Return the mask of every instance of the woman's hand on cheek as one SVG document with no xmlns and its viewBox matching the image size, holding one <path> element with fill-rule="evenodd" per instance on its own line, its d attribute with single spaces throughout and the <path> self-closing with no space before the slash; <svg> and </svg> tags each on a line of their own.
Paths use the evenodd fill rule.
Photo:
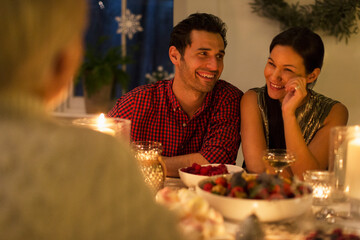
<svg viewBox="0 0 360 240">
<path fill-rule="evenodd" d="M 290 81 L 286 84 L 285 89 L 287 93 L 284 98 L 282 104 L 282 109 L 283 113 L 290 114 L 295 114 L 295 110 L 299 107 L 302 101 L 306 96 L 307 94 L 306 83 L 306 79 L 303 77 L 298 76 L 289 80 Z"/>
</svg>

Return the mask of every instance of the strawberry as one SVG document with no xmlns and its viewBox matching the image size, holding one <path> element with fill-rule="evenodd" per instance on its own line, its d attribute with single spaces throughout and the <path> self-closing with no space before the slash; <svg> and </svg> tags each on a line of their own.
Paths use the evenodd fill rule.
<svg viewBox="0 0 360 240">
<path fill-rule="evenodd" d="M 257 184 L 255 180 L 249 180 L 247 183 L 247 187 L 248 191 L 251 191 L 256 185 Z"/>
<path fill-rule="evenodd" d="M 210 182 L 206 183 L 203 185 L 203 190 L 210 192 L 211 192 L 212 189 L 214 185 Z"/>
<path fill-rule="evenodd" d="M 291 186 L 289 183 L 285 183 L 284 181 L 283 185 L 283 189 L 285 194 L 288 195 L 292 193 Z"/>
<path fill-rule="evenodd" d="M 269 191 L 268 193 L 267 189 L 263 188 L 261 188 L 254 197 L 254 199 L 267 199 L 269 196 Z"/>
<path fill-rule="evenodd" d="M 282 194 L 278 193 L 272 193 L 268 198 L 269 200 L 280 199 L 284 199 L 285 198 Z"/>
<path fill-rule="evenodd" d="M 278 185 L 274 185 L 272 189 L 271 194 L 276 194 L 274 193 L 279 194 L 281 191 L 281 187 Z"/>
<path fill-rule="evenodd" d="M 236 192 L 234 191 L 241 192 L 245 192 L 243 187 L 238 186 L 234 186 L 236 187 L 232 188 L 231 192 Z"/>
<path fill-rule="evenodd" d="M 245 198 L 246 196 L 246 194 L 243 188 L 239 186 L 235 186 L 237 187 L 232 188 L 230 194 L 231 197 L 241 198 Z"/>
<path fill-rule="evenodd" d="M 219 185 L 222 185 L 223 187 L 227 187 L 227 182 L 226 178 L 222 177 L 218 177 L 217 179 L 216 177 L 215 183 Z"/>
</svg>

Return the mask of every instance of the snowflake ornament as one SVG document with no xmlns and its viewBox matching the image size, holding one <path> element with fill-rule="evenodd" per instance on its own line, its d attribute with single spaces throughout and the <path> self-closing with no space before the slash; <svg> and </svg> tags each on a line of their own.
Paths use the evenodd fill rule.
<svg viewBox="0 0 360 240">
<path fill-rule="evenodd" d="M 100 9 L 104 9 L 105 7 L 104 3 L 102 1 L 98 1 L 98 6 L 99 4 Z"/>
<path fill-rule="evenodd" d="M 154 83 L 158 81 L 163 80 L 170 79 L 174 77 L 174 75 L 175 74 L 171 73 L 170 74 L 162 68 L 164 67 L 160 65 L 161 66 L 158 66 L 156 71 L 152 72 L 151 74 L 149 73 L 146 74 L 145 77 L 147 79 L 149 83 Z"/>
<path fill-rule="evenodd" d="M 132 39 L 134 34 L 137 32 L 139 32 L 143 31 L 143 29 L 140 24 L 140 20 L 142 17 L 143 16 L 139 14 L 139 15 L 132 14 L 129 9 L 126 9 L 125 14 L 125 15 L 115 17 L 115 19 L 118 23 L 118 27 L 117 32 L 119 34 L 123 34 L 127 35 L 129 39 Z"/>
</svg>

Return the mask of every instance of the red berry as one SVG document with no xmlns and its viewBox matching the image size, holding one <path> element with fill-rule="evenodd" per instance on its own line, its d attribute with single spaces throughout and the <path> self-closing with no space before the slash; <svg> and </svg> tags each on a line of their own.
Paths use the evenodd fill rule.
<svg viewBox="0 0 360 240">
<path fill-rule="evenodd" d="M 201 168 L 201 165 L 194 163 L 193 166 L 196 171 L 199 172 Z"/>
<path fill-rule="evenodd" d="M 276 193 L 280 193 L 281 191 L 281 187 L 278 185 L 274 185 L 272 191 L 271 192 L 272 194 Z"/>
<path fill-rule="evenodd" d="M 359 240 L 360 238 L 360 237 L 355 234 L 351 234 L 353 233 L 349 234 L 349 236 L 348 236 L 350 240 Z"/>
<path fill-rule="evenodd" d="M 210 182 L 206 183 L 203 185 L 203 190 L 210 192 L 211 192 L 212 189 L 214 185 Z"/>
<path fill-rule="evenodd" d="M 202 175 L 207 176 L 209 171 L 209 169 L 205 167 L 202 167 L 200 170 L 200 175 Z"/>
<path fill-rule="evenodd" d="M 199 164 L 195 163 L 193 163 L 192 166 L 194 168 L 196 168 L 196 166 L 201 166 Z"/>
<path fill-rule="evenodd" d="M 284 196 L 282 194 L 278 193 L 272 193 L 268 198 L 269 200 L 280 199 L 284 199 Z"/>
<path fill-rule="evenodd" d="M 247 183 L 247 188 L 249 191 L 256 186 L 256 181 L 254 180 L 249 180 Z"/>
<path fill-rule="evenodd" d="M 230 195 L 231 197 L 240 198 L 245 198 L 246 196 L 246 194 L 243 188 L 239 186 L 235 186 L 235 187 L 231 189 Z"/>
<path fill-rule="evenodd" d="M 231 189 L 231 193 L 238 192 L 244 192 L 244 188 L 243 188 L 239 186 L 235 186 L 235 187 Z"/>
<path fill-rule="evenodd" d="M 217 179 L 216 177 L 215 183 L 219 185 L 221 185 L 225 187 L 227 187 L 227 182 L 226 178 L 222 177 L 218 177 Z"/>
<path fill-rule="evenodd" d="M 267 190 L 268 189 L 263 188 L 255 195 L 254 199 L 268 199 L 269 195 L 269 194 Z"/>
<path fill-rule="evenodd" d="M 226 165 L 222 164 L 221 163 L 218 167 L 220 174 L 224 174 L 228 173 L 228 171 Z"/>
<path fill-rule="evenodd" d="M 289 195 L 293 194 L 291 187 L 292 186 L 288 183 L 285 183 L 284 181 L 283 188 L 285 195 L 289 196 Z"/>
<path fill-rule="evenodd" d="M 332 234 L 334 234 L 338 236 L 342 236 L 343 234 L 342 229 L 341 228 L 337 228 L 333 230 Z"/>
</svg>

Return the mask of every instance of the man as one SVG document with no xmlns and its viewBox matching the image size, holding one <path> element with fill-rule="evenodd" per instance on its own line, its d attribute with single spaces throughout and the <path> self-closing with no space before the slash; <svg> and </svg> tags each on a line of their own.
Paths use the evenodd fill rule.
<svg viewBox="0 0 360 240">
<path fill-rule="evenodd" d="M 175 74 L 174 79 L 161 81 L 151 85 L 140 86 L 119 99 L 113 109 L 109 112 L 108 116 L 132 119 L 132 125 L 131 136 L 133 141 L 157 141 L 163 144 L 163 154 L 168 176 L 178 176 L 178 169 L 193 164 L 222 163 L 235 164 L 240 141 L 240 100 L 243 94 L 240 90 L 219 78 L 223 70 L 223 60 L 225 55 L 226 39 L 226 25 L 217 17 L 211 14 L 197 13 L 191 15 L 174 27 L 170 38 L 169 57 L 175 67 Z"/>
<path fill-rule="evenodd" d="M 49 110 L 59 102 L 59 97 L 69 86 L 81 59 L 82 49 L 82 40 L 86 19 L 86 0 L 2 0 L 0 11 L 0 67 L 1 71 L 0 84 L 0 215 L 0 239 L 54 240 L 125 239 L 179 239 L 173 218 L 167 211 L 155 203 L 149 189 L 145 185 L 136 165 L 128 150 L 113 137 L 97 132 L 72 126 L 63 126 L 52 120 Z"/>
</svg>

